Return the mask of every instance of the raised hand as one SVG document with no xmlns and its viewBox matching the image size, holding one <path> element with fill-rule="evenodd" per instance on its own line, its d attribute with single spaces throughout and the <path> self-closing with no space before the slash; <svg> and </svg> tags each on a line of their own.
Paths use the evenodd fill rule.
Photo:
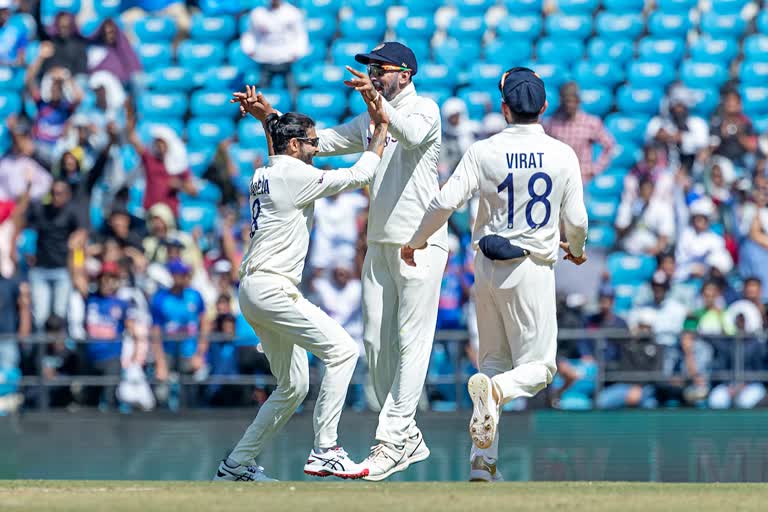
<svg viewBox="0 0 768 512">
<path fill-rule="evenodd" d="M 388 125 L 390 120 L 383 106 L 382 96 L 378 96 L 374 101 L 367 103 L 368 111 L 372 122 L 376 125 Z"/>
<path fill-rule="evenodd" d="M 261 93 L 257 91 L 255 86 L 246 86 L 246 92 L 234 92 L 230 101 L 232 103 L 239 103 L 241 115 L 250 114 L 258 120 L 263 122 L 270 113 L 277 113 L 268 101 Z"/>
<path fill-rule="evenodd" d="M 367 105 L 368 104 L 374 101 L 379 94 L 375 89 L 370 79 L 367 74 L 358 71 L 349 66 L 345 66 L 346 68 L 355 78 L 350 79 L 342 82 L 347 86 L 359 92 L 363 97 Z"/>
</svg>

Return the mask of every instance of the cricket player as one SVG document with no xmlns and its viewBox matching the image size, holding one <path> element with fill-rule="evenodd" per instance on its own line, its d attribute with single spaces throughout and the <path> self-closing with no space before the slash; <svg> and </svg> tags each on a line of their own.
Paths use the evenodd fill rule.
<svg viewBox="0 0 768 512">
<path fill-rule="evenodd" d="M 346 67 L 355 76 L 344 84 L 360 92 L 367 104 L 379 98 L 390 121 L 386 147 L 371 184 L 367 238 L 368 246 L 362 276 L 364 328 L 364 342 L 373 386 L 381 408 L 375 444 L 363 464 L 368 471 L 367 480 L 382 480 L 412 464 L 426 459 L 431 454 L 414 420 L 427 372 L 436 324 L 440 285 L 448 257 L 446 227 L 437 229 L 417 258 L 420 266 L 412 268 L 400 260 L 400 247 L 409 240 L 432 199 L 439 191 L 437 166 L 441 141 L 440 112 L 436 102 L 417 94 L 412 80 L 418 69 L 415 56 L 409 48 L 397 42 L 385 42 L 366 54 L 355 55 L 356 62 L 367 65 L 367 75 Z M 321 155 L 337 155 L 359 153 L 371 139 L 372 123 L 368 112 L 363 112 L 346 124 L 318 131 Z M 273 110 L 255 114 L 259 119 Z"/>
<path fill-rule="evenodd" d="M 344 478 L 360 478 L 367 475 L 367 469 L 351 460 L 345 451 L 337 445 L 337 427 L 349 384 L 356 366 L 358 351 L 357 345 L 345 330 L 320 309 L 304 298 L 298 289 L 308 248 L 315 200 L 369 184 L 381 159 L 387 135 L 388 119 L 381 102 L 367 108 L 374 126 L 366 151 L 352 168 L 332 171 L 323 171 L 311 166 L 319 144 L 313 120 L 300 114 L 271 115 L 264 121 L 271 155 L 268 165 L 255 171 L 250 190 L 250 202 L 252 214 L 251 241 L 240 269 L 239 303 L 242 313 L 258 335 L 278 384 L 228 458 L 221 462 L 214 480 L 245 481 L 268 481 L 263 469 L 253 463 L 267 441 L 285 424 L 305 398 L 309 385 L 308 350 L 321 359 L 326 369 L 314 410 L 315 442 L 304 469 L 305 473 L 317 476 L 333 475 Z M 255 97 L 255 88 L 247 91 Z M 243 99 L 235 94 L 234 102 Z"/>
<path fill-rule="evenodd" d="M 468 389 L 474 406 L 469 428 L 472 440 L 470 479 L 474 481 L 496 481 L 502 478 L 496 467 L 498 452 L 497 428 L 500 406 L 518 397 L 532 397 L 551 382 L 556 371 L 556 339 L 557 335 L 554 268 L 559 246 L 566 251 L 565 258 L 580 266 L 586 259 L 584 252 L 587 229 L 587 219 L 578 160 L 572 148 L 546 135 L 538 120 L 547 107 L 544 82 L 530 69 L 517 67 L 505 72 L 501 79 L 502 111 L 509 125 L 499 134 L 473 144 L 462 159 L 452 177 L 434 199 L 412 238 L 402 249 L 402 259 L 410 265 L 420 266 L 419 253 L 429 239 L 448 219 L 452 212 L 479 191 L 479 209 L 473 231 L 473 246 L 481 251 L 475 260 L 475 279 L 479 336 L 479 372 L 470 379 Z M 566 242 L 560 243 L 560 221 L 564 224 Z"/>
</svg>

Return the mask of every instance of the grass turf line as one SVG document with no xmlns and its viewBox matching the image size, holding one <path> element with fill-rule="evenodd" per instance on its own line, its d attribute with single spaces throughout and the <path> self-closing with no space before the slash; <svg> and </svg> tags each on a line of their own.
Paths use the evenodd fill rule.
<svg viewBox="0 0 768 512">
<path fill-rule="evenodd" d="M 602 482 L 555 482 L 476 484 L 450 482 L 418 483 L 318 482 L 281 482 L 276 484 L 133 481 L 0 481 L 0 511 L 89 511 L 140 512 L 182 510 L 246 510 L 320 512 L 349 510 L 398 512 L 495 511 L 512 510 L 519 512 L 550 510 L 599 512 L 608 511 L 633 512 L 691 510 L 697 512 L 765 511 L 768 501 L 768 486 L 761 484 L 677 484 Z"/>
</svg>

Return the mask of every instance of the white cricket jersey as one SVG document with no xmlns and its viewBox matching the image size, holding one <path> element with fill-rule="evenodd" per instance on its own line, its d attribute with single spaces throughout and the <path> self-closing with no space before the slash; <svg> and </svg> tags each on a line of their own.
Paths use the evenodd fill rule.
<svg viewBox="0 0 768 512">
<path fill-rule="evenodd" d="M 432 202 L 418 230 L 408 245 L 419 248 L 439 226 L 445 223 L 452 212 L 479 191 L 479 207 L 473 231 L 473 245 L 477 250 L 479 241 L 485 235 L 494 234 L 505 237 L 518 246 L 528 250 L 534 258 L 548 262 L 556 262 L 560 239 L 560 219 L 564 222 L 566 239 L 574 256 L 582 256 L 585 244 L 588 220 L 584 203 L 580 168 L 576 154 L 571 147 L 545 134 L 541 124 L 527 125 L 510 125 L 499 134 L 473 144 L 462 159 L 452 176 Z"/>
<path fill-rule="evenodd" d="M 401 245 L 409 240 L 432 199 L 440 190 L 437 170 L 441 141 L 441 125 L 439 108 L 433 100 L 417 95 L 414 85 L 410 84 L 391 102 L 383 101 L 384 107 L 390 118 L 389 131 L 381 161 L 375 173 L 370 190 L 371 201 L 370 205 L 367 236 L 369 242 L 390 243 Z M 367 110 L 344 125 L 318 131 L 321 154 L 328 155 L 352 154 L 363 151 L 372 137 L 373 127 Z M 429 242 L 447 249 L 447 228 L 443 227 Z"/>
<path fill-rule="evenodd" d="M 271 157 L 267 166 L 256 169 L 250 187 L 250 202 L 252 217 L 251 240 L 240 268 L 240 278 L 257 271 L 272 273 L 286 277 L 296 285 L 300 283 L 312 228 L 315 200 L 344 191 L 362 187 L 370 182 L 380 158 L 374 152 L 365 152 L 352 168 L 327 171 L 318 169 L 290 156 L 280 155 Z"/>
</svg>

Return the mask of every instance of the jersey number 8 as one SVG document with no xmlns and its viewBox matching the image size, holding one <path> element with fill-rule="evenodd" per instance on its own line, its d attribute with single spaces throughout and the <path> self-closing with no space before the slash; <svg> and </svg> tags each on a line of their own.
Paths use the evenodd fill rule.
<svg viewBox="0 0 768 512">
<path fill-rule="evenodd" d="M 261 212 L 261 207 L 259 199 L 255 199 L 251 206 L 252 219 L 250 237 L 252 239 L 258 229 L 258 218 Z"/>
<path fill-rule="evenodd" d="M 550 176 L 543 172 L 538 172 L 531 175 L 528 184 L 528 191 L 530 198 L 526 206 L 525 214 L 527 223 L 531 229 L 535 229 L 547 225 L 550 219 L 551 213 L 551 204 L 548 199 L 552 191 L 553 185 Z M 513 228 L 514 208 L 514 197 L 513 174 L 509 173 L 504 181 L 499 185 L 497 189 L 499 193 L 506 189 L 508 190 L 507 204 L 508 204 L 508 229 Z M 536 223 L 532 217 L 533 206 L 537 203 L 543 203 L 545 210 L 545 214 L 543 219 L 540 223 Z M 546 188 L 542 194 L 537 194 L 535 190 L 535 185 L 538 180 L 544 180 Z"/>
</svg>

